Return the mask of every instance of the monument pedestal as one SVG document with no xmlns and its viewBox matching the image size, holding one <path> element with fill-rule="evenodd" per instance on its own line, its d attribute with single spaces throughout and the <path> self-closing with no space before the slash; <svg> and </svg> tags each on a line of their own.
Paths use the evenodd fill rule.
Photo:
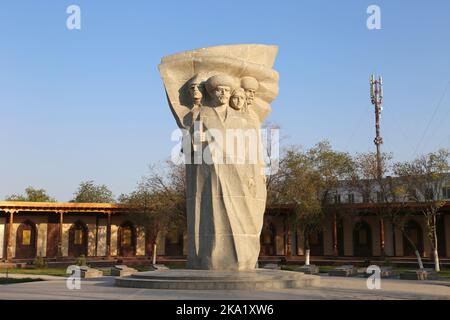
<svg viewBox="0 0 450 320">
<path fill-rule="evenodd" d="M 260 269 L 236 272 L 230 271 L 197 270 L 179 269 L 180 270 L 156 271 L 142 272 L 134 274 L 128 277 L 119 277 L 115 279 L 117 286 L 122 287 L 157 289 L 188 290 L 259 290 L 270 289 L 301 288 L 317 286 L 320 284 L 320 277 L 306 274 L 300 272 Z"/>
</svg>

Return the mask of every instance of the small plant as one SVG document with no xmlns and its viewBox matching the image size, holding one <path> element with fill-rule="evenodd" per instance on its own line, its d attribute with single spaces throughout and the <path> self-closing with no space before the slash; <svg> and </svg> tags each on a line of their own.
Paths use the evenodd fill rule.
<svg viewBox="0 0 450 320">
<path fill-rule="evenodd" d="M 40 255 L 39 255 L 34 259 L 33 264 L 33 266 L 36 268 L 42 268 L 46 267 L 46 264 L 44 258 Z"/>
<path fill-rule="evenodd" d="M 87 261 L 85 255 L 83 254 L 79 256 L 76 261 L 76 265 L 81 266 L 85 266 L 87 265 Z"/>
</svg>

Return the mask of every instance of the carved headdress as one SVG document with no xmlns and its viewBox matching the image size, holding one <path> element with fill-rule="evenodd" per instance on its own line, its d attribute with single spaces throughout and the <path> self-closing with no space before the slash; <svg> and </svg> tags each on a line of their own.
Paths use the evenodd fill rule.
<svg viewBox="0 0 450 320">
<path fill-rule="evenodd" d="M 241 78 L 241 87 L 245 89 L 258 90 L 259 86 L 259 84 L 257 80 L 253 77 L 249 76 L 244 76 L 246 77 Z"/>
<path fill-rule="evenodd" d="M 230 90 L 233 90 L 236 86 L 236 81 L 231 77 L 225 74 L 218 74 L 209 78 L 206 82 L 205 86 L 208 93 L 212 93 L 214 89 L 215 89 L 219 86 L 226 86 L 230 88 Z"/>
</svg>

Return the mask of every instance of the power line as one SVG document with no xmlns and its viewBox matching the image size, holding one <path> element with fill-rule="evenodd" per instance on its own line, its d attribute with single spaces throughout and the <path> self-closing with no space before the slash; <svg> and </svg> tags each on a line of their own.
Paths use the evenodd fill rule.
<svg viewBox="0 0 450 320">
<path fill-rule="evenodd" d="M 444 116 L 440 118 L 442 120 L 439 123 L 436 127 L 437 128 L 441 128 L 442 125 L 447 118 L 450 113 L 450 105 L 447 110 L 447 111 Z M 444 136 L 444 137 L 436 147 L 436 149 L 439 149 L 446 139 L 449 139 L 450 141 L 450 135 L 446 136 Z"/>
<path fill-rule="evenodd" d="M 419 147 L 422 143 L 431 124 L 445 96 L 450 84 L 450 81 L 448 81 L 444 91 L 440 98 L 438 103 L 435 107 L 432 115 L 423 133 L 421 138 L 415 148 L 413 156 L 414 157 L 416 156 L 418 151 L 419 151 Z"/>
<path fill-rule="evenodd" d="M 353 129 L 351 133 L 350 137 L 347 141 L 344 150 L 348 150 L 349 144 L 352 142 L 355 135 L 359 130 L 362 124 L 363 119 L 366 117 L 366 110 L 365 110 L 361 108 L 360 115 L 357 121 L 356 125 L 352 125 Z M 370 106 L 369 104 L 366 105 Z"/>
</svg>

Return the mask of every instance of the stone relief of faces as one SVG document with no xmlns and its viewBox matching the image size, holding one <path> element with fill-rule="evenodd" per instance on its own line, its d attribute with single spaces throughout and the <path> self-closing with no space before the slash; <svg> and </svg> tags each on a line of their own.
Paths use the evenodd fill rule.
<svg viewBox="0 0 450 320">
<path fill-rule="evenodd" d="M 191 82 L 189 86 L 189 92 L 192 99 L 194 105 L 200 105 L 203 97 L 202 88 L 202 83 L 198 81 L 194 82 Z"/>
<path fill-rule="evenodd" d="M 241 110 L 244 108 L 246 101 L 246 95 L 245 90 L 241 88 L 238 88 L 233 91 L 233 92 L 230 99 L 230 105 L 233 109 L 237 110 Z"/>
<path fill-rule="evenodd" d="M 253 103 L 256 91 L 252 89 L 249 89 L 245 90 L 245 92 L 248 106 L 249 105 L 253 105 Z"/>
<path fill-rule="evenodd" d="M 257 91 L 259 86 L 259 83 L 255 78 L 248 76 L 241 78 L 241 87 L 245 90 L 246 96 L 246 101 L 248 106 L 254 105 L 253 104 L 256 92 Z"/>
<path fill-rule="evenodd" d="M 210 97 L 213 107 L 228 105 L 237 110 L 245 110 L 245 107 L 253 105 L 256 92 L 259 86 L 259 82 L 253 77 L 247 76 L 240 79 L 240 85 L 235 83 L 235 80 L 231 77 L 225 74 L 217 74 L 207 79 L 206 82 L 195 81 L 195 77 L 188 87 L 191 96 L 195 104 L 199 104 L 203 97 L 203 86 Z"/>
<path fill-rule="evenodd" d="M 208 79 L 205 84 L 206 89 L 210 96 L 214 107 L 229 105 L 229 102 L 232 88 L 235 87 L 234 83 L 234 79 L 227 75 L 223 74 L 219 74 L 214 76 L 213 76 Z"/>
<path fill-rule="evenodd" d="M 205 83 L 206 77 L 204 74 L 200 73 L 198 74 L 197 74 L 192 78 L 188 81 L 187 86 L 188 95 L 190 99 L 190 103 L 194 106 L 201 106 L 205 91 Z"/>
<path fill-rule="evenodd" d="M 229 86 L 221 85 L 219 86 L 217 86 L 214 91 L 214 97 L 216 101 L 219 105 L 223 105 L 228 104 L 230 97 L 231 93 L 231 89 Z"/>
</svg>

